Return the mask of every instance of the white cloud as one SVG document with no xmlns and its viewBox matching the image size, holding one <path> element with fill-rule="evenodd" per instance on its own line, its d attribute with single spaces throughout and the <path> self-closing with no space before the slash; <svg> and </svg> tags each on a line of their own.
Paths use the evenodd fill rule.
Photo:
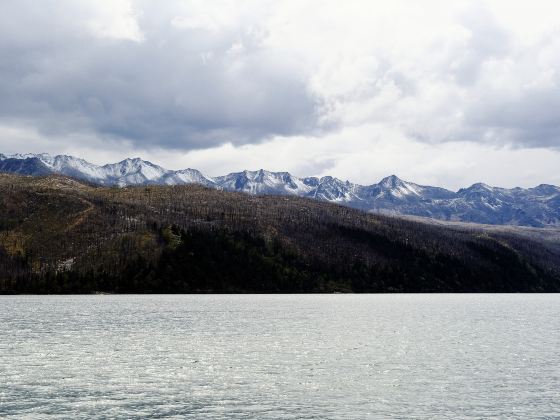
<svg viewBox="0 0 560 420">
<path fill-rule="evenodd" d="M 134 9 L 130 0 L 108 0 L 106 1 L 93 1 L 91 14 L 94 15 L 88 20 L 88 25 L 95 35 L 108 38 L 129 40 L 136 42 L 144 42 L 144 35 L 139 27 L 137 19 L 141 12 Z"/>
</svg>

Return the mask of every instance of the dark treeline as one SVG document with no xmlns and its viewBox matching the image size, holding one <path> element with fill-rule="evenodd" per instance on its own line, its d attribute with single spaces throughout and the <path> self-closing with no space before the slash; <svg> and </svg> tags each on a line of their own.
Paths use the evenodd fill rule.
<svg viewBox="0 0 560 420">
<path fill-rule="evenodd" d="M 349 292 L 515 292 L 560 291 L 560 250 L 557 242 L 534 239 L 513 233 L 487 232 L 478 228 L 449 228 L 392 217 L 368 214 L 342 206 L 291 197 L 257 197 L 190 186 L 118 188 L 99 188 L 61 177 L 34 178 L 0 175 L 0 293 L 208 293 L 223 292 L 242 293 Z"/>
</svg>

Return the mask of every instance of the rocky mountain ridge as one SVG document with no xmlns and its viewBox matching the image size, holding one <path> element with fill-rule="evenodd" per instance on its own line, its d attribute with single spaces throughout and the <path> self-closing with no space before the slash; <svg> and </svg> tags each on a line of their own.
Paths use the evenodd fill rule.
<svg viewBox="0 0 560 420">
<path fill-rule="evenodd" d="M 455 192 L 443 188 L 420 185 L 400 179 L 393 174 L 374 184 L 360 185 L 329 176 L 298 178 L 287 172 L 272 172 L 264 170 L 235 172 L 224 176 L 210 177 L 195 169 L 169 170 L 139 158 L 127 159 L 117 163 L 98 166 L 76 157 L 62 155 L 52 156 L 48 154 L 25 154 L 7 155 L 0 154 L 0 172 L 37 176 L 56 174 L 68 176 L 105 186 L 166 185 L 200 184 L 208 187 L 257 195 L 290 195 L 316 199 L 345 205 L 365 211 L 426 217 L 442 220 L 458 221 L 500 225 L 514 225 L 540 227 L 560 226 L 560 187 L 542 184 L 533 188 L 517 188 L 509 189 L 494 187 L 479 183 Z"/>
</svg>

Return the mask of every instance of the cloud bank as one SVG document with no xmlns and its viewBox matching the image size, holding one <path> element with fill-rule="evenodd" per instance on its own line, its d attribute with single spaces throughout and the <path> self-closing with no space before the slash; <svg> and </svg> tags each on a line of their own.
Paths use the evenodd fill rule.
<svg viewBox="0 0 560 420">
<path fill-rule="evenodd" d="M 3 152 L 35 152 L 72 153 L 96 160 L 140 154 L 167 166 L 195 166 L 212 173 L 255 166 L 296 171 L 298 175 L 319 175 L 327 173 L 365 183 L 393 171 L 419 182 L 439 183 L 448 186 L 482 179 L 509 187 L 534 182 L 560 182 L 555 166 L 560 165 L 560 6 L 551 1 L 516 2 L 502 1 L 352 1 L 186 1 L 172 0 L 165 2 L 114 0 L 55 1 L 5 0 L 0 6 L 0 143 Z"/>
</svg>

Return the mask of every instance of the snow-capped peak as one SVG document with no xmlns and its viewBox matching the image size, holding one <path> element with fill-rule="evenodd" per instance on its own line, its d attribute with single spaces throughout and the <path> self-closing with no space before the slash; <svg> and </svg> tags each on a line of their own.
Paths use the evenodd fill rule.
<svg viewBox="0 0 560 420">
<path fill-rule="evenodd" d="M 137 183 L 134 181 L 154 181 L 162 177 L 170 171 L 139 158 L 129 158 L 114 164 L 104 165 L 102 168 L 106 170 L 108 175 L 115 178 L 125 177 L 126 178 L 130 178 L 131 183 Z"/>
<path fill-rule="evenodd" d="M 254 171 L 245 170 L 241 172 L 227 174 L 229 175 L 214 178 L 216 185 L 224 189 L 241 191 L 253 194 L 279 194 L 304 195 L 311 191 L 312 187 L 306 184 L 303 180 L 293 176 L 287 172 L 272 172 L 261 169 Z"/>
<path fill-rule="evenodd" d="M 481 182 L 479 182 L 474 184 L 468 188 L 466 189 L 473 190 L 481 190 L 492 191 L 493 189 L 493 187 Z"/>
<path fill-rule="evenodd" d="M 41 160 L 44 164 L 53 158 L 50 154 L 46 153 L 33 154 L 31 153 L 23 154 L 15 153 L 17 154 L 6 155 L 5 158 L 8 159 L 16 159 L 20 160 L 29 159 L 33 159 L 35 158 Z"/>
<path fill-rule="evenodd" d="M 396 188 L 399 186 L 404 184 L 404 182 L 399 178 L 395 175 L 391 175 L 382 179 L 379 183 L 379 185 L 385 188 L 391 189 L 392 188 Z"/>
<path fill-rule="evenodd" d="M 213 179 L 206 176 L 199 171 L 195 169 L 188 168 L 183 170 L 173 171 L 166 174 L 162 179 L 162 183 L 169 185 L 173 185 L 190 184 L 194 183 L 203 185 L 208 186 L 214 186 L 215 183 Z"/>
<path fill-rule="evenodd" d="M 402 180 L 395 175 L 391 175 L 382 179 L 378 185 L 383 189 L 393 196 L 399 198 L 410 195 L 420 195 L 422 191 L 422 187 L 416 184 L 410 183 Z"/>
</svg>

